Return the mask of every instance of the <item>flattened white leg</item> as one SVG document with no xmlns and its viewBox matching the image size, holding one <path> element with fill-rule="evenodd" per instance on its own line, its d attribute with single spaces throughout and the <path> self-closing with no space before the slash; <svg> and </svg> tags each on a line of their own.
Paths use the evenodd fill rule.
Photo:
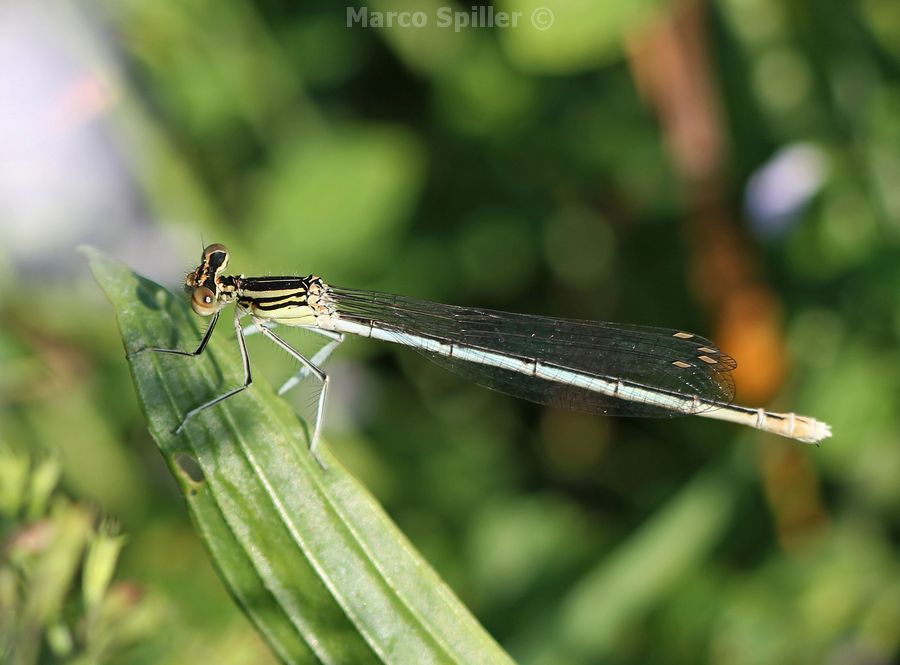
<svg viewBox="0 0 900 665">
<path fill-rule="evenodd" d="M 340 344 L 344 339 L 343 335 L 338 334 L 332 341 L 323 346 L 319 351 L 314 354 L 310 361 L 313 365 L 320 366 L 329 358 L 331 354 Z M 279 388 L 278 393 L 279 396 L 283 395 L 292 389 L 311 373 L 311 370 L 304 364 L 298 372 L 286 380 L 284 384 Z"/>
<path fill-rule="evenodd" d="M 302 327 L 304 329 L 332 340 L 323 346 L 311 359 L 311 364 L 319 366 L 323 364 L 344 339 L 344 334 L 316 327 Z M 304 364 L 297 372 L 286 380 L 277 391 L 278 396 L 282 396 L 301 383 L 312 371 Z M 244 336 L 249 336 L 260 332 L 264 328 L 270 331 L 276 329 L 277 323 L 270 321 L 255 321 L 243 329 Z"/>
<path fill-rule="evenodd" d="M 310 451 L 319 464 L 323 469 L 327 468 L 320 456 L 318 447 L 321 428 L 323 423 L 329 378 L 324 371 L 265 326 L 259 326 L 259 331 L 268 338 L 291 355 L 321 381 L 322 387 L 319 397 L 313 433 L 310 444 Z"/>
</svg>

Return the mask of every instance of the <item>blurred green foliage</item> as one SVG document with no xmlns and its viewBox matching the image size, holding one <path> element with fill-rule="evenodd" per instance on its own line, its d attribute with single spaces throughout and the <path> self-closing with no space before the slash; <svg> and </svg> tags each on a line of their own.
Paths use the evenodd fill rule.
<svg viewBox="0 0 900 665">
<path fill-rule="evenodd" d="M 146 595 L 141 587 L 133 582 L 110 584 L 124 539 L 110 522 L 97 523 L 95 511 L 83 505 L 73 503 L 55 491 L 60 469 L 59 460 L 49 457 L 36 462 L 0 443 L 0 485 L 3 489 L 0 521 L 4 552 L 3 563 L 0 567 L 0 654 L 9 665 L 32 665 L 48 658 L 80 665 L 115 661 L 124 657 L 135 643 L 146 645 L 171 611 L 161 599 Z"/>
<path fill-rule="evenodd" d="M 344 344 L 328 366 L 335 380 L 325 431 L 331 448 L 375 494 L 402 529 L 498 641 L 522 663 L 888 663 L 900 653 L 900 87 L 900 14 L 895 0 L 808 3 L 771 0 L 720 0 L 708 3 L 704 26 L 728 147 L 723 189 L 766 283 L 782 304 L 791 375 L 776 404 L 828 420 L 836 435 L 817 450 L 693 418 L 656 422 L 597 418 L 537 408 L 463 383 L 414 354 L 366 340 Z M 638 90 L 624 45 L 670 10 L 670 3 L 501 2 L 496 9 L 555 12 L 551 29 L 348 29 L 345 4 L 126 0 L 60 9 L 67 45 L 106 92 L 107 110 L 97 118 L 118 155 L 138 222 L 96 216 L 85 241 L 101 237 L 173 287 L 195 263 L 203 241 L 228 243 L 235 273 L 317 273 L 332 283 L 515 311 L 676 327 L 710 333 L 709 315 L 699 303 L 684 227 L 690 214 L 660 124 Z M 85 271 L 63 273 L 58 252 L 37 265 L 8 247 L 0 248 L 4 295 L 0 305 L 0 432 L 17 457 L 3 457 L 4 474 L 24 452 L 55 451 L 65 492 L 114 516 L 127 537 L 116 572 L 162 597 L 166 629 L 116 659 L 116 663 L 271 662 L 273 658 L 225 594 L 192 530 L 182 502 L 138 411 L 111 313 Z M 827 166 L 821 184 L 806 204 L 768 228 L 741 211 L 751 178 L 781 147 L 815 145 Z M 282 354 L 250 341 L 257 372 L 278 381 L 290 371 Z M 411 5 L 380 0 L 370 10 Z M 429 13 L 441 5 L 435 0 L 414 6 Z M 291 400 L 305 414 L 310 395 Z M 17 492 L 4 483 L 3 501 Z"/>
</svg>

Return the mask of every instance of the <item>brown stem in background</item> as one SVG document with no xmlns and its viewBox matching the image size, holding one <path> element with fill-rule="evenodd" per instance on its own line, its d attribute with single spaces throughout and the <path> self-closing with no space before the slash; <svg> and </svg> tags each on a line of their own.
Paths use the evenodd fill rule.
<svg viewBox="0 0 900 665">
<path fill-rule="evenodd" d="M 670 11 L 629 41 L 628 58 L 639 92 L 657 114 L 674 169 L 680 179 L 688 213 L 686 231 L 690 243 L 692 276 L 696 292 L 713 318 L 717 343 L 740 361 L 735 373 L 742 404 L 766 405 L 782 385 L 787 373 L 781 303 L 763 279 L 754 248 L 730 204 L 726 184 L 728 141 L 721 122 L 722 112 L 711 67 L 706 30 L 706 6 L 702 0 L 679 0 L 672 3 Z M 778 524 L 782 544 L 789 550 L 818 531 L 825 519 L 818 491 L 818 478 L 803 447 L 778 441 L 762 447 L 762 471 L 767 493 Z"/>
</svg>

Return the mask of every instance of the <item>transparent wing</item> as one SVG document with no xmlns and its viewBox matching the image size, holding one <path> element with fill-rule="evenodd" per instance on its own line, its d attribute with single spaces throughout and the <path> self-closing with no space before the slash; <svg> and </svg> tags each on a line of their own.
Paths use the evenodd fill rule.
<svg viewBox="0 0 900 665">
<path fill-rule="evenodd" d="M 400 296 L 368 291 L 331 288 L 331 295 L 341 318 L 371 325 L 384 331 L 415 335 L 526 360 L 536 360 L 545 365 L 607 380 L 617 380 L 688 398 L 697 397 L 692 414 L 732 402 L 734 385 L 730 372 L 737 366 L 734 360 L 721 352 L 708 339 L 676 330 L 515 314 L 447 305 Z M 683 414 L 658 405 L 606 395 L 566 383 L 510 370 L 421 351 L 435 362 L 481 385 L 533 402 L 604 415 L 665 417 Z"/>
</svg>

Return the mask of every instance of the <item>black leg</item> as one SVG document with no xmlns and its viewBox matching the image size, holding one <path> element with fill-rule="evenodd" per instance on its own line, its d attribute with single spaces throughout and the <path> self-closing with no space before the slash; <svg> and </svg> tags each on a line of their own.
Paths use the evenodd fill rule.
<svg viewBox="0 0 900 665">
<path fill-rule="evenodd" d="M 148 351 L 194 357 L 200 355 L 205 349 L 212 335 L 214 329 L 219 318 L 219 313 L 217 310 L 213 315 L 208 327 L 197 349 L 193 352 L 176 349 L 169 349 L 157 347 L 147 347 L 134 352 L 128 355 L 134 355 Z"/>
<path fill-rule="evenodd" d="M 234 325 L 240 349 L 244 371 L 244 379 L 243 384 L 187 412 L 175 432 L 179 435 L 189 420 L 199 413 L 243 391 L 252 384 L 250 361 L 240 322 L 240 309 L 235 309 Z M 182 355 L 198 355 L 205 346 L 209 334 L 208 332 L 196 353 L 178 352 Z M 214 318 L 211 327 L 216 322 Z"/>
</svg>

